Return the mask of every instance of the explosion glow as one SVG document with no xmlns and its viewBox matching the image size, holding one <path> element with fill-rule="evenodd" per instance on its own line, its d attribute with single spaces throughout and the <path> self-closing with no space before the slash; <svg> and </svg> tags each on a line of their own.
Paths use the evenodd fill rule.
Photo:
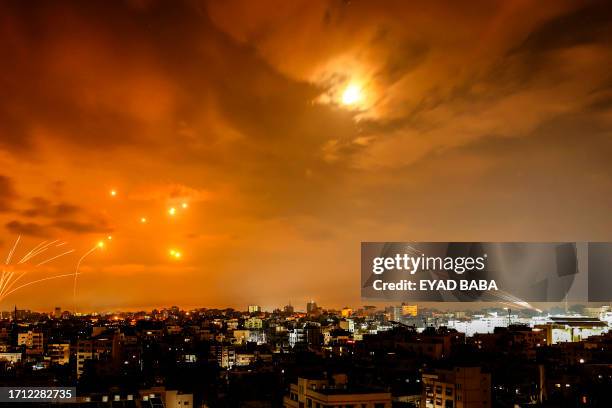
<svg viewBox="0 0 612 408">
<path fill-rule="evenodd" d="M 344 91 L 341 98 L 342 104 L 347 105 L 354 105 L 358 103 L 363 100 L 363 95 L 362 88 L 355 84 L 350 84 Z"/>
<path fill-rule="evenodd" d="M 168 214 L 171 216 L 174 216 L 176 213 L 176 208 L 172 207 L 168 210 Z"/>
</svg>

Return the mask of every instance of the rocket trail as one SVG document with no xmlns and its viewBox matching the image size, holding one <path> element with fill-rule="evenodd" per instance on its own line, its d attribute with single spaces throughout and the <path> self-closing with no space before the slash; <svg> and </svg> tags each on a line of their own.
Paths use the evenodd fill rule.
<svg viewBox="0 0 612 408">
<path fill-rule="evenodd" d="M 58 258 L 74 252 L 76 251 L 73 249 L 70 250 L 65 252 L 47 259 L 37 264 L 36 266 L 40 266 L 45 264 Z"/>
<path fill-rule="evenodd" d="M 90 254 L 100 247 L 97 244 L 93 247 L 83 255 L 81 257 L 78 261 L 75 270 L 73 284 L 73 299 L 74 313 L 76 314 L 77 310 L 76 305 L 76 300 L 77 278 L 79 274 L 79 272 L 78 271 L 82 261 Z"/>
<path fill-rule="evenodd" d="M 13 289 L 2 295 L 2 299 L 18 290 L 31 285 L 45 281 L 59 278 L 66 277 L 74 276 L 76 274 L 72 273 L 67 273 L 69 274 L 64 274 L 43 278 L 26 283 L 19 286 Z"/>
</svg>

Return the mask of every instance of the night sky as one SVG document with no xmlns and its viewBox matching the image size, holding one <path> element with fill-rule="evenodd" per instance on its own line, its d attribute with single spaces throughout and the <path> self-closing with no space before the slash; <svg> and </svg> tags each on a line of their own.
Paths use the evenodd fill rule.
<svg viewBox="0 0 612 408">
<path fill-rule="evenodd" d="M 310 298 L 327 307 L 358 306 L 360 241 L 612 241 L 612 8 L 608 2 L 554 1 L 245 1 L 134 1 L 2 1 L 0 10 L 0 261 L 21 237 L 5 272 L 28 273 L 13 288 L 36 279 L 74 273 L 79 258 L 100 242 L 105 243 L 82 260 L 76 298 L 80 310 L 120 310 L 170 306 L 244 307 L 251 303 L 270 308 L 292 303 L 301 308 Z M 73 306 L 73 277 L 66 276 L 21 288 L 0 301 L 0 311 L 17 306 L 40 310 Z M 33 247 L 46 240 L 49 249 L 21 265 L 16 264 Z M 67 254 L 37 267 L 43 260 L 73 249 Z"/>
</svg>

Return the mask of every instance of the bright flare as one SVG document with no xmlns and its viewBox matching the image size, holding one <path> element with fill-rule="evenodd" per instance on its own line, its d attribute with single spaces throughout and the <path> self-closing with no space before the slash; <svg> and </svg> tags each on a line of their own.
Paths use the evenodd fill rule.
<svg viewBox="0 0 612 408">
<path fill-rule="evenodd" d="M 100 241 L 97 243 L 97 247 L 99 248 L 103 248 L 105 245 L 104 241 Z"/>
<path fill-rule="evenodd" d="M 171 257 L 172 257 L 176 259 L 182 258 L 180 257 L 182 256 L 181 252 L 173 249 L 172 248 L 169 252 Z"/>
<path fill-rule="evenodd" d="M 147 222 L 147 218 L 145 217 L 141 217 L 140 221 L 141 223 L 145 223 Z"/>
<path fill-rule="evenodd" d="M 188 203 L 184 202 L 185 203 L 181 203 L 183 204 L 181 205 L 183 209 L 189 208 L 188 207 Z"/>
<path fill-rule="evenodd" d="M 344 91 L 341 98 L 342 104 L 347 105 L 353 105 L 359 102 L 363 99 L 362 89 L 358 86 L 353 84 L 348 86 Z"/>
<path fill-rule="evenodd" d="M 117 191 L 115 190 L 111 190 L 110 193 L 110 195 L 114 197 L 115 196 L 117 195 Z"/>
<path fill-rule="evenodd" d="M 108 240 L 112 240 L 112 236 L 110 235 L 108 236 L 107 237 Z"/>
<path fill-rule="evenodd" d="M 173 207 L 168 210 L 169 215 L 174 216 L 176 213 L 176 209 Z"/>
</svg>

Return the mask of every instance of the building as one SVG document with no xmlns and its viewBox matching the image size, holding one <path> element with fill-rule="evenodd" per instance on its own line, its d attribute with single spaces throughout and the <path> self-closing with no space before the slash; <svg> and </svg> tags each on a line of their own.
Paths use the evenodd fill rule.
<svg viewBox="0 0 612 408">
<path fill-rule="evenodd" d="M 86 361 L 91 360 L 100 360 L 110 358 L 112 353 L 112 339 L 106 338 L 97 338 L 86 340 L 81 339 L 77 342 L 76 349 L 76 355 L 77 361 L 76 368 L 77 378 L 80 378 L 84 372 Z"/>
<path fill-rule="evenodd" d="M 447 408 L 491 408 L 491 375 L 488 373 L 483 373 L 480 367 L 456 367 L 448 370 L 436 369 L 422 374 L 422 378 L 423 388 L 421 400 L 421 408 L 436 408 L 440 407 Z"/>
<path fill-rule="evenodd" d="M 410 305 L 402 304 L 401 313 L 402 317 L 416 317 L 418 314 L 418 305 Z"/>
<path fill-rule="evenodd" d="M 247 366 L 255 362 L 256 358 L 255 354 L 253 353 L 236 353 L 236 366 Z"/>
<path fill-rule="evenodd" d="M 500 316 L 496 313 L 492 313 L 486 316 L 482 315 L 475 315 L 473 319 L 464 321 L 458 320 L 448 320 L 448 327 L 466 334 L 466 336 L 470 337 L 477 333 L 493 333 L 496 327 L 508 327 L 513 322 L 518 322 L 518 316 L 514 315 L 508 316 Z"/>
<path fill-rule="evenodd" d="M 140 398 L 142 402 L 140 406 L 145 407 L 162 408 L 183 408 L 187 407 L 189 408 L 193 407 L 193 394 L 186 394 L 173 390 L 167 390 L 163 387 L 155 387 L 153 388 L 139 391 Z"/>
<path fill-rule="evenodd" d="M 234 330 L 233 332 L 234 342 L 237 344 L 244 344 L 249 341 L 250 335 L 250 330 Z"/>
<path fill-rule="evenodd" d="M 308 322 L 301 328 L 296 328 L 289 332 L 289 344 L 292 348 L 297 345 L 301 344 L 316 348 L 320 347 L 323 343 L 323 335 L 320 323 L 312 322 Z"/>
<path fill-rule="evenodd" d="M 333 382 L 326 379 L 316 379 L 298 378 L 297 384 L 291 384 L 289 395 L 284 397 L 283 404 L 283 408 L 298 408 L 307 407 L 311 408 L 340 407 L 379 408 L 391 408 L 392 404 L 392 400 L 391 393 L 376 390 L 361 388 L 353 388 L 347 385 L 347 380 L 345 375 L 336 375 Z"/>
<path fill-rule="evenodd" d="M 548 345 L 564 342 L 578 342 L 586 339 L 592 336 L 598 336 L 608 332 L 609 328 L 607 323 L 602 321 L 597 318 L 568 316 L 551 316 L 549 322 L 543 326 L 537 326 L 546 331 L 546 340 Z"/>
<path fill-rule="evenodd" d="M 317 303 L 313 300 L 312 300 L 308 302 L 306 306 L 306 310 L 308 314 L 318 314 L 318 308 Z"/>
<path fill-rule="evenodd" d="M 47 354 L 52 364 L 64 365 L 69 363 L 70 353 L 70 343 L 49 343 L 47 347 Z"/>
<path fill-rule="evenodd" d="M 353 313 L 353 309 L 348 307 L 344 307 L 341 311 L 341 315 L 343 318 L 347 318 L 351 316 Z"/>
<path fill-rule="evenodd" d="M 17 343 L 18 346 L 25 346 L 26 354 L 43 354 L 44 350 L 43 337 L 43 333 L 39 332 L 28 331 L 28 332 L 18 334 Z"/>
<path fill-rule="evenodd" d="M 257 305 L 249 305 L 248 308 L 248 312 L 251 313 L 257 313 L 261 312 L 261 307 Z"/>
<path fill-rule="evenodd" d="M 193 394 L 184 394 L 177 391 L 171 390 L 167 390 L 165 394 L 165 405 L 164 403 L 165 408 L 174 408 L 193 407 Z"/>
<path fill-rule="evenodd" d="M 232 345 L 218 344 L 210 347 L 211 358 L 214 359 L 221 368 L 231 368 L 235 365 L 236 361 L 236 354 L 235 349 Z"/>
<path fill-rule="evenodd" d="M 289 314 L 293 314 L 294 312 L 294 307 L 291 304 L 284 306 L 284 310 L 283 308 L 284 313 Z"/>
<path fill-rule="evenodd" d="M 245 321 L 244 325 L 246 329 L 261 329 L 263 326 L 263 322 L 261 318 L 255 317 L 250 317 Z"/>
<path fill-rule="evenodd" d="M 17 363 L 21 361 L 22 359 L 22 353 L 16 352 L 0 352 L 0 361 L 5 361 L 11 363 Z"/>
</svg>

